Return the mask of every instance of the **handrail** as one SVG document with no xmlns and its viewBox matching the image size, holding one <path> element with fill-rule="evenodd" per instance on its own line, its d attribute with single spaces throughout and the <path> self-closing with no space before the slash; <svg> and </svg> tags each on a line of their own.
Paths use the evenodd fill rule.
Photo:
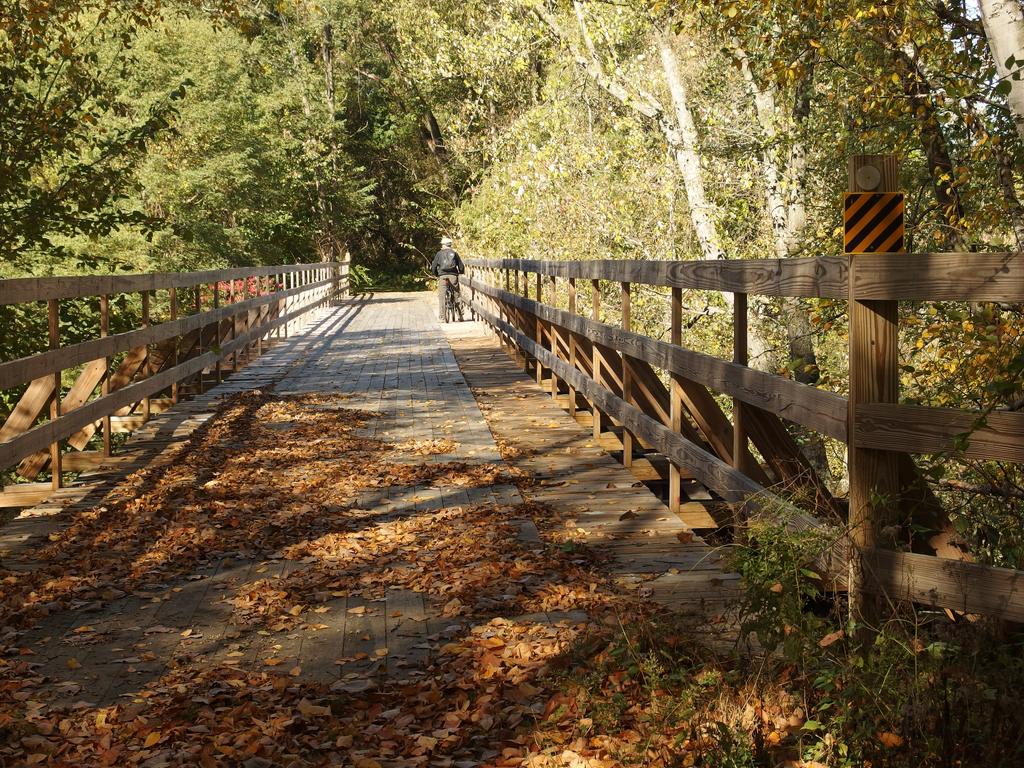
<svg viewBox="0 0 1024 768">
<path fill-rule="evenodd" d="M 856 256 L 855 263 L 843 258 L 713 262 L 629 262 L 604 260 L 564 262 L 517 259 L 469 259 L 463 300 L 505 340 L 534 362 L 540 382 L 542 367 L 551 371 L 553 384 L 559 380 L 591 402 L 596 428 L 602 413 L 667 457 L 673 465 L 689 471 L 722 498 L 733 503 L 787 506 L 740 469 L 736 446 L 746 443 L 747 435 L 736 422 L 732 457 L 704 449 L 673 428 L 662 412 L 626 391 L 627 373 L 641 363 L 663 371 L 671 381 L 673 422 L 678 421 L 680 386 L 704 388 L 732 397 L 752 439 L 759 420 L 781 417 L 847 443 L 849 449 L 905 456 L 899 467 L 915 467 L 905 454 L 950 452 L 976 459 L 1024 462 L 1024 413 L 1002 411 L 989 412 L 856 400 L 721 359 L 635 332 L 623 312 L 623 328 L 576 313 L 577 280 L 589 280 L 593 306 L 600 302 L 600 281 L 620 284 L 625 308 L 631 288 L 638 284 L 672 287 L 672 307 L 678 307 L 682 289 L 736 292 L 738 306 L 745 307 L 746 293 L 777 296 L 841 298 L 872 306 L 904 300 L 1024 302 L 1024 253 L 976 254 L 873 254 Z M 859 588 L 901 599 L 969 612 L 995 613 L 1009 620 L 1024 621 L 1024 572 L 890 549 L 855 541 L 860 557 L 848 561 L 841 546 L 828 553 L 835 579 L 842 582 L 848 562 L 854 565 Z M 872 361 L 851 360 L 849 365 L 897 367 L 895 344 L 878 347 L 862 338 L 851 346 L 851 356 L 872 354 Z M 544 302 L 543 294 L 550 289 L 553 303 L 557 278 L 568 279 L 568 310 Z M 870 483 L 873 466 L 868 461 L 857 467 L 863 481 Z M 813 516 L 796 516 L 797 527 L 819 526 Z M 618 379 L 608 379 L 608 361 L 623 369 Z M 592 344 L 593 361 L 578 353 Z M 517 273 L 535 273 L 538 280 L 521 280 Z M 761 433 L 760 453 L 771 463 Z M 851 336 L 867 332 L 851 326 Z M 673 309 L 673 329 L 680 322 Z M 737 326 L 746 319 L 737 314 Z"/>
<path fill-rule="evenodd" d="M 327 263 L 315 263 L 226 269 L 189 272 L 167 272 L 96 275 L 11 278 L 0 280 L 0 305 L 80 298 L 92 296 L 140 293 L 210 284 L 223 281 L 311 272 L 325 267 Z M 337 263 L 338 269 L 347 270 L 347 264 Z"/>
<path fill-rule="evenodd" d="M 557 277 L 637 283 L 656 286 L 773 296 L 848 299 L 849 263 L 845 257 L 821 257 L 757 260 L 679 261 L 602 260 L 568 261 L 514 259 L 469 259 L 465 264 L 483 269 L 520 271 Z M 853 285 L 860 300 L 945 300 L 1015 302 L 1024 301 L 1024 252 L 981 253 L 858 254 L 858 266 Z"/>
<path fill-rule="evenodd" d="M 264 340 L 274 331 L 279 336 L 310 310 L 348 291 L 348 263 L 318 263 L 176 273 L 0 279 L 0 304 L 48 303 L 51 350 L 0 364 L 0 390 L 30 384 L 0 431 L 0 467 L 9 467 L 22 460 L 19 472 L 31 479 L 50 461 L 55 488 L 61 485 L 62 440 L 79 451 L 85 448 L 99 423 L 103 424 L 104 454 L 109 455 L 114 413 L 142 405 L 143 422 L 149 417 L 151 397 L 170 388 L 172 401 L 177 401 L 179 384 L 197 377 L 201 392 L 204 371 L 210 369 L 220 381 L 223 363 L 231 357 L 234 370 L 254 351 L 261 354 Z M 60 301 L 89 296 L 100 297 L 100 336 L 67 346 L 59 345 Z M 110 295 L 136 292 L 142 295 L 142 327 L 112 335 L 105 333 L 110 324 Z M 166 289 L 172 317 L 165 322 L 150 325 L 149 309 L 153 292 Z M 195 288 L 195 313 L 178 316 L 179 288 Z M 85 365 L 74 386 L 65 394 L 60 390 L 63 371 Z M 212 307 L 202 307 L 203 288 L 212 285 Z M 249 296 L 249 279 L 257 278 L 259 295 Z M 129 353 L 114 371 L 110 364 L 120 353 Z M 38 423 L 49 404 L 49 420 Z M 235 291 L 237 281 L 243 281 L 243 290 Z M 102 386 L 99 397 L 91 397 Z"/>
</svg>

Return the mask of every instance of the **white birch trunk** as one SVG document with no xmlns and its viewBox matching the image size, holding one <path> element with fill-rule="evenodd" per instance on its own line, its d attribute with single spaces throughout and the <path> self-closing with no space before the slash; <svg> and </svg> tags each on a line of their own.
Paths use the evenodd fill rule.
<svg viewBox="0 0 1024 768">
<path fill-rule="evenodd" d="M 1024 139 L 1024 80 L 1013 80 L 1007 62 L 1012 57 L 1018 60 L 1024 59 L 1024 12 L 1018 0 L 979 0 L 979 6 L 986 35 L 994 60 L 998 76 L 1010 82 L 1010 91 L 1007 97 L 1008 105 L 1019 135 Z"/>
<path fill-rule="evenodd" d="M 672 107 L 676 115 L 676 121 L 679 131 L 679 143 L 675 148 L 676 161 L 686 189 L 686 198 L 690 208 L 690 216 L 701 252 L 706 259 L 721 259 L 726 257 L 720 245 L 712 207 L 708 200 L 700 170 L 700 156 L 697 146 L 697 133 L 686 97 L 686 89 L 679 71 L 679 63 L 672 45 L 672 36 L 667 32 L 657 32 L 657 49 L 662 59 L 662 69 L 672 97 Z"/>
<path fill-rule="evenodd" d="M 786 196 L 782 188 L 783 180 L 779 170 L 775 152 L 775 147 L 777 136 L 777 118 L 774 94 L 769 90 L 760 88 L 754 77 L 747 55 L 741 47 L 734 46 L 734 55 L 737 59 L 748 91 L 754 103 L 756 118 L 761 131 L 760 142 L 762 146 L 762 169 L 764 178 L 766 203 L 772 231 L 775 256 L 780 259 L 789 255 L 789 220 Z"/>
<path fill-rule="evenodd" d="M 687 94 L 680 74 L 678 62 L 672 44 L 672 37 L 668 32 L 660 31 L 656 36 L 664 74 L 670 92 L 678 130 L 678 143 L 674 148 L 674 153 L 683 181 L 687 196 L 692 224 L 701 247 L 703 258 L 710 260 L 724 258 L 714 220 L 713 209 L 707 199 L 700 164 L 697 133 L 687 99 Z"/>
</svg>

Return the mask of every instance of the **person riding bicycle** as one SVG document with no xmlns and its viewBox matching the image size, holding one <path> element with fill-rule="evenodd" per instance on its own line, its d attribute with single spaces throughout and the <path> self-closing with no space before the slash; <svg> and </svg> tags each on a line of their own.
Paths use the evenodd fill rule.
<svg viewBox="0 0 1024 768">
<path fill-rule="evenodd" d="M 430 272 L 438 278 L 438 306 L 439 320 L 445 322 L 445 297 L 449 282 L 458 287 L 458 275 L 465 274 L 465 267 L 459 255 L 452 247 L 453 241 L 447 236 L 441 238 L 441 249 L 435 255 L 430 267 Z"/>
</svg>

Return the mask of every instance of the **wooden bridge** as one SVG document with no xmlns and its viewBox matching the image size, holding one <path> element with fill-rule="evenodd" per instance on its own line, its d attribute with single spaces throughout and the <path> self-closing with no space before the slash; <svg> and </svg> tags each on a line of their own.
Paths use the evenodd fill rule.
<svg viewBox="0 0 1024 768">
<path fill-rule="evenodd" d="M 0 390 L 22 392 L 0 433 L 0 463 L 29 481 L 6 486 L 0 500 L 14 517 L 0 528 L 0 565 L 8 574 L 4 622 L 8 639 L 38 649 L 35 670 L 56 695 L 86 689 L 94 702 L 112 701 L 196 659 L 257 669 L 283 664 L 295 674 L 356 692 L 371 674 L 405 675 L 441 651 L 449 639 L 490 618 L 530 616 L 540 626 L 565 627 L 584 621 L 594 601 L 656 602 L 703 620 L 721 616 L 740 588 L 705 535 L 753 514 L 835 532 L 821 559 L 837 588 L 1024 621 L 1021 573 L 928 553 L 884 549 L 878 534 L 896 506 L 910 504 L 933 525 L 943 512 L 921 483 L 911 454 L 964 451 L 970 458 L 1024 461 L 1024 414 L 1009 411 L 984 414 L 900 404 L 898 398 L 897 301 L 1024 301 L 1024 256 L 1006 253 L 890 255 L 716 263 L 473 261 L 462 294 L 478 321 L 439 327 L 427 294 L 348 295 L 345 265 L 319 264 L 194 273 L 0 280 L 0 305 L 46 305 L 50 349 L 0 364 Z M 849 303 L 851 380 L 849 398 L 748 367 L 745 346 L 749 295 L 828 298 Z M 734 312 L 735 356 L 725 361 L 685 347 L 683 293 L 691 290 L 727 293 Z M 793 423 L 847 444 L 850 454 L 851 498 L 834 499 L 792 437 Z M 639 285 L 665 291 L 670 339 L 664 342 L 633 331 L 631 298 Z M 96 332 L 68 343 L 60 319 L 82 303 L 97 310 Z M 427 558 L 451 565 L 450 580 L 424 579 Z M 384 530 L 422 554 L 385 547 Z M 431 533 L 450 537 L 443 551 L 431 549 Z M 578 575 L 584 567 L 593 583 L 581 590 Z"/>
</svg>

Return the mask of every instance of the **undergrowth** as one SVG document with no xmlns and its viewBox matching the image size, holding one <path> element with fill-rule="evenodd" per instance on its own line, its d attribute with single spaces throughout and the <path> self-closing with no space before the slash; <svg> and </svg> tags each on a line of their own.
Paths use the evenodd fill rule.
<svg viewBox="0 0 1024 768">
<path fill-rule="evenodd" d="M 571 658 L 561 681 L 583 737 L 589 732 L 617 734 L 615 758 L 628 765 L 673 766 L 845 768 L 982 766 L 998 768 L 1024 765 L 1024 713 L 1018 703 L 1024 688 L 1024 635 L 993 624 L 942 612 L 893 608 L 886 622 L 861 646 L 862 629 L 849 620 L 844 600 L 828 591 L 812 561 L 823 544 L 817 533 L 790 533 L 779 526 L 753 524 L 743 545 L 734 546 L 730 564 L 743 576 L 747 594 L 735 617 L 734 644 L 714 652 L 696 636 L 695 621 L 676 616 L 656 616 L 601 630 Z"/>
</svg>

